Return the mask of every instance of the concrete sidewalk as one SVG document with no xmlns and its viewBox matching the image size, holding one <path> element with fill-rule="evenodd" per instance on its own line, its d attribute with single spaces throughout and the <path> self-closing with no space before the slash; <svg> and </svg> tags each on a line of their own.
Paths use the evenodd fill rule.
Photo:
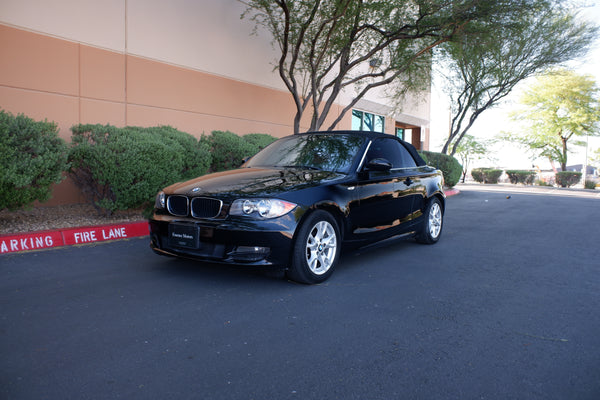
<svg viewBox="0 0 600 400">
<path fill-rule="evenodd" d="M 596 190 L 572 188 L 564 188 L 540 186 L 531 186 L 508 184 L 503 183 L 497 184 L 463 183 L 459 183 L 453 189 L 460 191 L 475 191 L 500 192 L 530 194 L 552 196 L 563 196 L 574 197 L 593 198 L 600 199 L 600 190 Z"/>
</svg>

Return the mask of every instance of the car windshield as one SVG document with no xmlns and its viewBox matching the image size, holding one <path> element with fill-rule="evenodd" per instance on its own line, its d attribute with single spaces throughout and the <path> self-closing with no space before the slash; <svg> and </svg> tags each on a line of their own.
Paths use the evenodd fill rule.
<svg viewBox="0 0 600 400">
<path fill-rule="evenodd" d="M 292 136 L 281 139 L 268 146 L 246 163 L 245 167 L 272 167 L 305 168 L 348 173 L 355 158 L 365 139 L 359 136 L 336 134 L 316 134 L 312 135 L 304 135 Z"/>
</svg>

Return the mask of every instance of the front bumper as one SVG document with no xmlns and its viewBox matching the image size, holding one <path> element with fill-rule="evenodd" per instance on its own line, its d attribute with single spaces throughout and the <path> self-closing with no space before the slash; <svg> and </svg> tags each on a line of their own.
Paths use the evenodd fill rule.
<svg viewBox="0 0 600 400">
<path fill-rule="evenodd" d="M 269 220 L 252 220 L 244 218 L 229 218 L 222 220 L 203 220 L 175 217 L 168 215 L 155 214 L 149 221 L 151 244 L 151 248 L 158 254 L 189 258 L 203 261 L 242 265 L 287 267 L 292 251 L 294 233 L 297 225 L 296 220 L 292 214 Z"/>
</svg>

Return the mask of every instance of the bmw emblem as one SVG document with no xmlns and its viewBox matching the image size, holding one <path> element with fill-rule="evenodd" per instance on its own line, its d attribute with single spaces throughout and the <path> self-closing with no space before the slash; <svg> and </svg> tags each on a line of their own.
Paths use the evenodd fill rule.
<svg viewBox="0 0 600 400">
<path fill-rule="evenodd" d="M 192 193 L 196 193 L 200 191 L 202 189 L 199 187 L 194 187 L 191 191 Z"/>
</svg>

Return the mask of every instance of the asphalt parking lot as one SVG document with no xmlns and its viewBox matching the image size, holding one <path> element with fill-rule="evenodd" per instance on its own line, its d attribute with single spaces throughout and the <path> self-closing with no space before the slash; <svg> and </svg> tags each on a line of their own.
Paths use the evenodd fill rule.
<svg viewBox="0 0 600 400">
<path fill-rule="evenodd" d="M 272 274 L 163 258 L 152 253 L 145 238 L 0 256 L 0 397 L 4 399 L 475 399 L 600 399 L 600 228 L 600 198 L 497 187 L 489 190 L 474 185 L 447 200 L 446 223 L 441 241 L 432 247 L 405 240 L 346 253 L 331 280 L 316 286 L 297 285 Z"/>
</svg>

